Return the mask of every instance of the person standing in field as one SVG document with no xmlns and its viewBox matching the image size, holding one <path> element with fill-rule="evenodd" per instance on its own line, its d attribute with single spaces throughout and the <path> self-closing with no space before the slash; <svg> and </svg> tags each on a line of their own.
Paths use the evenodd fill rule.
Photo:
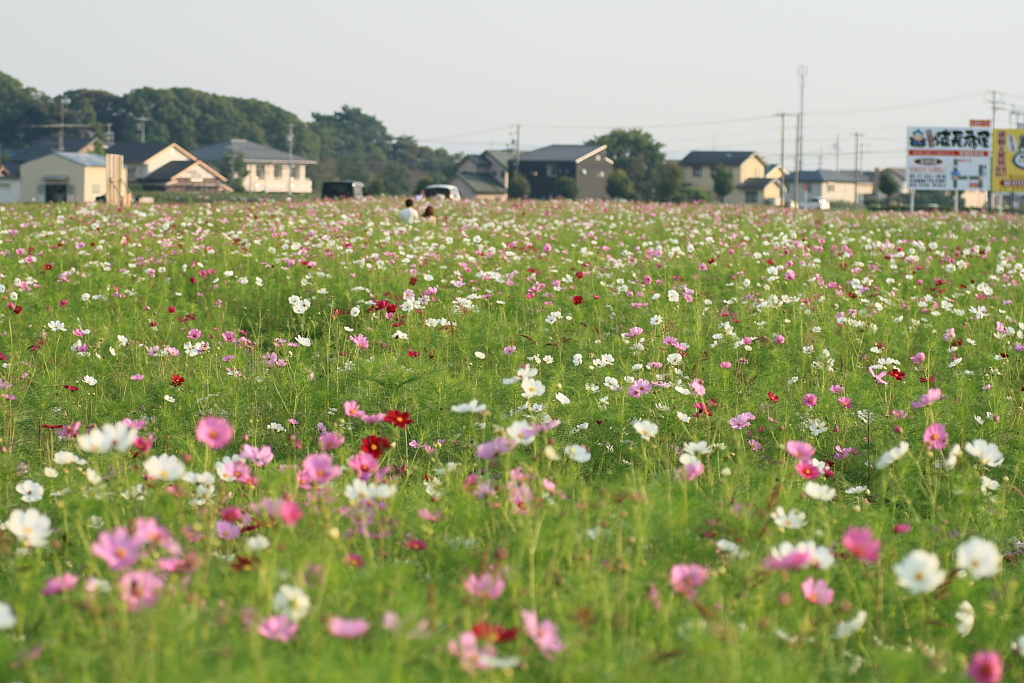
<svg viewBox="0 0 1024 683">
<path fill-rule="evenodd" d="M 430 223 L 436 223 L 436 218 L 435 211 L 432 205 L 428 205 L 424 211 L 422 215 L 423 220 Z"/>
<path fill-rule="evenodd" d="M 409 224 L 417 222 L 419 219 L 419 213 L 414 207 L 414 200 L 410 198 L 406 200 L 404 209 L 399 214 L 399 220 Z"/>
</svg>

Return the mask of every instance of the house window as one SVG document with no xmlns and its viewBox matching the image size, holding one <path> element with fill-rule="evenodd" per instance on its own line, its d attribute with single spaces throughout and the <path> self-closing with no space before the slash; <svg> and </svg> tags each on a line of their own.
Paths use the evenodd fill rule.
<svg viewBox="0 0 1024 683">
<path fill-rule="evenodd" d="M 262 165 L 257 165 L 256 170 L 257 168 L 257 178 L 261 180 L 265 179 L 265 167 Z"/>
<path fill-rule="evenodd" d="M 274 179 L 278 179 L 282 178 L 283 172 L 283 165 L 277 163 L 274 167 Z"/>
<path fill-rule="evenodd" d="M 587 169 L 581 167 L 580 172 L 582 175 L 586 175 L 587 173 Z"/>
<path fill-rule="evenodd" d="M 745 199 L 746 203 L 758 203 L 758 195 L 757 191 L 746 191 L 745 195 Z"/>
<path fill-rule="evenodd" d="M 830 182 L 827 186 L 827 191 L 830 192 L 834 192 L 835 190 L 835 184 Z"/>
<path fill-rule="evenodd" d="M 703 167 L 698 166 L 693 168 L 693 177 L 698 178 L 702 177 L 703 175 Z"/>
</svg>

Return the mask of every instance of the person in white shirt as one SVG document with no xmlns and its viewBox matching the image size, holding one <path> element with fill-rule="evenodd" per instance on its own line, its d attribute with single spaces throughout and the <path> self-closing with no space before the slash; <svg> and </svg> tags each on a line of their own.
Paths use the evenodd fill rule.
<svg viewBox="0 0 1024 683">
<path fill-rule="evenodd" d="M 399 220 L 405 223 L 414 223 L 418 221 L 420 217 L 418 212 L 414 207 L 414 203 L 413 199 L 407 199 L 405 203 L 405 207 L 399 214 Z"/>
</svg>

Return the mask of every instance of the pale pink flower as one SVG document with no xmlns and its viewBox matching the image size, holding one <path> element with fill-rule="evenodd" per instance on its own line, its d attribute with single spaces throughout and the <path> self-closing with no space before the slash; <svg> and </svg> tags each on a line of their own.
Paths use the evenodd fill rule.
<svg viewBox="0 0 1024 683">
<path fill-rule="evenodd" d="M 463 586 L 473 597 L 493 600 L 497 600 L 504 592 L 506 588 L 506 582 L 499 572 L 495 571 L 483 573 L 479 576 L 472 574 L 464 581 Z"/>
<path fill-rule="evenodd" d="M 787 452 L 792 456 L 802 460 L 808 460 L 812 458 L 816 452 L 815 447 L 806 442 L 790 440 L 786 444 Z"/>
<path fill-rule="evenodd" d="M 328 618 L 326 624 L 327 630 L 332 636 L 345 639 L 356 639 L 366 635 L 369 631 L 371 626 L 369 621 L 362 618 L 348 619 L 338 616 L 333 616 Z"/>
<path fill-rule="evenodd" d="M 196 430 L 196 436 L 197 440 L 213 449 L 218 450 L 227 446 L 234 439 L 234 431 L 230 422 L 226 419 L 215 416 L 208 416 L 201 419 L 198 424 Z"/>
<path fill-rule="evenodd" d="M 932 450 L 942 450 L 948 446 L 949 438 L 946 428 L 943 423 L 933 423 L 926 428 L 923 435 L 923 440 L 927 447 Z"/>
<path fill-rule="evenodd" d="M 258 448 L 248 444 L 243 444 L 240 456 L 245 460 L 249 460 L 258 466 L 263 467 L 273 461 L 274 457 L 273 451 L 269 445 L 264 445 Z"/>
<path fill-rule="evenodd" d="M 286 643 L 293 639 L 299 630 L 299 624 L 292 622 L 286 615 L 271 615 L 261 622 L 256 632 L 261 636 L 268 639 Z"/>
<path fill-rule="evenodd" d="M 911 403 L 912 407 L 919 409 L 931 405 L 944 398 L 944 396 L 940 388 L 932 388 L 922 395 L 919 400 Z"/>
<path fill-rule="evenodd" d="M 826 580 L 822 579 L 815 579 L 809 576 L 801 585 L 802 591 L 804 596 L 809 602 L 825 606 L 832 604 L 836 592 L 830 588 Z"/>
<path fill-rule="evenodd" d="M 697 593 L 696 589 L 705 583 L 709 576 L 708 570 L 699 564 L 676 564 L 671 567 L 670 574 L 670 582 L 675 592 L 683 594 L 690 599 L 694 599 Z"/>
<path fill-rule="evenodd" d="M 152 606 L 158 601 L 160 592 L 165 584 L 164 579 L 154 572 L 147 570 L 136 570 L 125 573 L 118 582 L 122 599 L 126 604 L 128 611 L 134 611 Z"/>
<path fill-rule="evenodd" d="M 62 575 L 50 579 L 45 586 L 42 592 L 43 596 L 50 596 L 71 591 L 78 585 L 80 578 L 74 574 L 69 572 Z"/>
<path fill-rule="evenodd" d="M 880 539 L 875 538 L 870 527 L 850 527 L 845 533 L 842 540 L 843 545 L 846 550 L 856 557 L 867 563 L 874 563 L 878 561 L 882 543 Z"/>
<path fill-rule="evenodd" d="M 538 648 L 543 656 L 548 659 L 554 659 L 554 654 L 564 651 L 565 646 L 560 638 L 557 626 L 550 618 L 540 622 L 536 611 L 523 609 L 520 613 L 524 623 L 524 631 Z"/>
</svg>

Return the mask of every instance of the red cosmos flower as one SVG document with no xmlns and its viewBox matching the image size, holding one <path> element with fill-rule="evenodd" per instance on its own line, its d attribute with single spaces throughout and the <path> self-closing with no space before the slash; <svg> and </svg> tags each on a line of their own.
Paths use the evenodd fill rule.
<svg viewBox="0 0 1024 683">
<path fill-rule="evenodd" d="M 488 641 L 495 644 L 510 641 L 515 639 L 518 633 L 517 628 L 509 628 L 496 624 L 490 624 L 486 622 L 479 622 L 471 628 L 478 639 Z"/>
<path fill-rule="evenodd" d="M 936 381 L 937 381 L 934 375 L 932 375 L 928 377 L 920 377 L 919 380 L 922 383 L 932 383 Z"/>
<path fill-rule="evenodd" d="M 768 397 L 773 403 L 777 403 L 780 399 L 781 398 L 773 393 L 774 392 L 769 391 L 768 393 Z"/>
<path fill-rule="evenodd" d="M 583 271 L 577 271 L 575 274 L 576 279 L 583 279 L 585 275 Z"/>
<path fill-rule="evenodd" d="M 171 381 L 172 386 L 181 386 L 185 382 L 185 378 L 178 374 L 173 374 Z"/>
<path fill-rule="evenodd" d="M 62 385 L 64 388 L 72 392 L 78 391 L 80 389 L 76 386 L 70 385 Z"/>
<path fill-rule="evenodd" d="M 421 551 L 426 550 L 427 545 L 424 540 L 413 538 L 409 538 L 405 543 L 406 547 L 412 550 Z"/>
<path fill-rule="evenodd" d="M 52 270 L 52 264 L 47 263 L 44 267 L 45 270 L 48 271 Z"/>
<path fill-rule="evenodd" d="M 410 413 L 394 410 L 390 410 L 385 417 L 385 422 L 392 424 L 395 426 L 403 429 L 414 422 L 410 417 Z"/>
<path fill-rule="evenodd" d="M 172 314 L 176 312 L 176 307 L 172 306 L 169 306 L 168 309 L 168 313 L 172 313 Z"/>
<path fill-rule="evenodd" d="M 412 350 L 410 349 L 407 353 L 408 356 L 414 358 L 419 356 L 420 355 L 418 351 Z"/>
<path fill-rule="evenodd" d="M 369 454 L 378 459 L 391 445 L 390 441 L 386 438 L 374 434 L 367 437 L 362 440 L 361 450 Z"/>
<path fill-rule="evenodd" d="M 583 297 L 579 295 L 577 295 L 573 297 L 573 302 L 576 306 L 577 305 L 581 304 L 583 301 Z"/>
<path fill-rule="evenodd" d="M 894 368 L 888 372 L 888 375 L 896 379 L 897 380 L 901 381 L 906 377 L 906 373 L 902 371 L 897 368 Z"/>
</svg>

